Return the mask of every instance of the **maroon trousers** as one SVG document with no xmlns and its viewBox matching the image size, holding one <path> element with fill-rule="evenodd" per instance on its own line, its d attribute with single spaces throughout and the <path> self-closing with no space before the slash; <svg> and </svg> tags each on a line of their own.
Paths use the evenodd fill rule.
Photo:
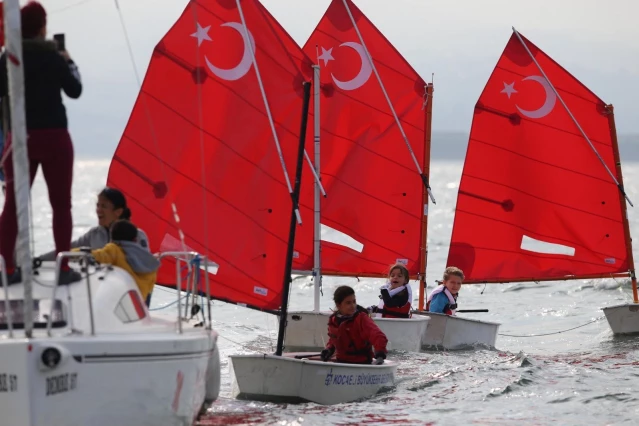
<svg viewBox="0 0 639 426">
<path fill-rule="evenodd" d="M 30 176 L 30 181 L 32 185 L 39 166 L 41 165 L 43 173 L 47 186 L 53 214 L 53 234 L 56 248 L 56 252 L 69 251 L 71 247 L 72 227 L 71 200 L 71 189 L 72 185 L 74 153 L 71 139 L 67 129 L 38 129 L 28 131 L 27 145 L 28 149 Z M 8 272 L 12 273 L 15 266 L 14 254 L 17 235 L 17 226 L 16 209 L 13 177 L 12 150 L 7 156 L 3 164 L 6 181 L 6 197 L 4 207 L 0 216 L 0 251 L 6 262 Z M 5 151 L 11 146 L 11 135 L 8 135 Z M 67 261 L 63 264 L 67 268 Z"/>
</svg>

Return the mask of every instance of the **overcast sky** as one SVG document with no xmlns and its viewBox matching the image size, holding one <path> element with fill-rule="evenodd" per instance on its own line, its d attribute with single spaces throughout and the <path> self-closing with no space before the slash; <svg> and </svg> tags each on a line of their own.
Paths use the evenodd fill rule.
<svg viewBox="0 0 639 426">
<path fill-rule="evenodd" d="M 426 81 L 435 72 L 434 132 L 468 132 L 474 105 L 509 37 L 513 26 L 572 73 L 606 102 L 615 104 L 618 133 L 639 133 L 639 111 L 635 104 L 639 94 L 639 0 L 534 0 L 354 0 L 358 6 L 400 51 Z M 80 67 L 86 91 L 78 101 L 66 100 L 77 156 L 110 157 L 117 145 L 138 92 L 138 87 L 114 0 L 41 0 L 49 13 L 49 35 L 64 31 L 68 50 Z M 118 0 L 125 20 L 140 78 L 144 75 L 153 48 L 184 10 L 188 0 Z M 266 7 L 299 44 L 303 45 L 331 0 L 262 0 Z"/>
</svg>

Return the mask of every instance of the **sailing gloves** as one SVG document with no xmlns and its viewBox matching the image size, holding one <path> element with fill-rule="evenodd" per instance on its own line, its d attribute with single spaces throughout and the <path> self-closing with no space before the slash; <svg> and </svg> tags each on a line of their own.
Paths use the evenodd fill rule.
<svg viewBox="0 0 639 426">
<path fill-rule="evenodd" d="M 375 354 L 375 358 L 372 362 L 373 365 L 379 365 L 383 364 L 386 357 L 385 353 L 381 352 L 376 352 Z"/>
<path fill-rule="evenodd" d="M 325 348 L 327 349 L 323 349 L 320 355 L 320 357 L 322 361 L 327 362 L 332 356 L 335 350 L 335 348 L 329 348 L 331 349 Z"/>
</svg>

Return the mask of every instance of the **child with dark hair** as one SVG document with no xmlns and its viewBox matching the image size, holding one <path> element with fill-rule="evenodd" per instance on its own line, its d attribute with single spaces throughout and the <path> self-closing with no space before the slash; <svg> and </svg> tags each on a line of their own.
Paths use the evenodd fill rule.
<svg viewBox="0 0 639 426">
<path fill-rule="evenodd" d="M 366 309 L 357 305 L 353 288 L 346 286 L 339 286 L 334 293 L 334 301 L 337 309 L 329 319 L 328 326 L 329 341 L 321 354 L 322 361 L 328 361 L 335 354 L 336 362 L 363 364 L 383 364 L 386 354 L 387 337 L 369 316 Z M 375 355 L 372 349 L 374 345 Z"/>
<path fill-rule="evenodd" d="M 122 268 L 131 274 L 137 285 L 144 300 L 147 300 L 147 307 L 149 303 L 147 299 L 151 292 L 155 283 L 157 275 L 157 271 L 160 265 L 160 261 L 134 241 L 138 234 L 138 228 L 128 220 L 122 219 L 114 222 L 111 226 L 111 242 L 106 244 L 104 248 L 91 250 L 91 253 L 98 263 L 107 264 Z"/>
<path fill-rule="evenodd" d="M 374 306 L 368 309 L 372 312 L 380 314 L 382 318 L 411 318 L 412 290 L 409 281 L 409 270 L 402 264 L 398 263 L 391 266 L 388 277 L 388 282 L 380 288 L 380 301 L 378 306 Z"/>
</svg>

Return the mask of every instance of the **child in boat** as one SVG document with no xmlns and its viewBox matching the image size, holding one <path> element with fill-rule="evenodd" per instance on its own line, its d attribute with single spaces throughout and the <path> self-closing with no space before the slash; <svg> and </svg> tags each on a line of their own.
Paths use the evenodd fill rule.
<svg viewBox="0 0 639 426">
<path fill-rule="evenodd" d="M 462 270 L 454 266 L 450 266 L 444 271 L 443 282 L 429 294 L 427 301 L 426 310 L 435 313 L 444 313 L 448 315 L 454 315 L 457 308 L 457 299 L 460 288 L 464 279 L 464 275 Z"/>
<path fill-rule="evenodd" d="M 411 313 L 412 291 L 409 281 L 409 270 L 402 264 L 397 263 L 391 266 L 388 278 L 388 282 L 380 288 L 380 301 L 378 306 L 369 308 L 370 311 L 376 313 L 383 318 L 411 318 Z"/>
<path fill-rule="evenodd" d="M 152 291 L 157 275 L 157 271 L 160 265 L 159 260 L 155 257 L 146 249 L 136 242 L 138 231 L 137 227 L 132 223 L 125 219 L 120 219 L 113 223 L 110 230 L 112 242 L 106 244 L 103 248 L 99 249 L 91 250 L 92 255 L 98 263 L 110 264 L 121 268 L 129 272 L 134 279 L 140 291 L 143 300 L 146 300 L 148 294 Z"/>
<path fill-rule="evenodd" d="M 328 321 L 328 331 L 329 339 L 325 349 L 321 352 L 321 360 L 328 361 L 335 354 L 336 362 L 360 364 L 371 364 L 378 365 L 383 364 L 386 354 L 387 339 L 385 335 L 368 315 L 368 311 L 356 303 L 354 290 L 348 286 L 339 286 L 334 293 L 334 301 L 337 309 Z M 375 355 L 371 348 L 375 346 Z"/>
</svg>

